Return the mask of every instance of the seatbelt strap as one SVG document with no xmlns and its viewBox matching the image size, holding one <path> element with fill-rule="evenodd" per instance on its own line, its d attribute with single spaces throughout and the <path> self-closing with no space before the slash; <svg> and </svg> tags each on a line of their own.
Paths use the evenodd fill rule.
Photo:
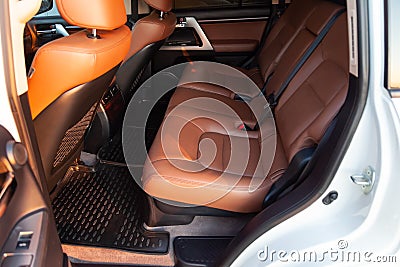
<svg viewBox="0 0 400 267">
<path fill-rule="evenodd" d="M 292 1 L 284 0 L 272 0 L 272 5 L 277 5 L 278 9 L 279 12 L 283 12 L 284 11 L 286 7 L 286 3 L 290 3 Z M 279 15 L 283 15 L 281 14 L 283 13 L 279 14 Z"/>
<path fill-rule="evenodd" d="M 271 9 L 271 14 L 270 19 L 263 32 L 262 36 L 260 40 L 260 44 L 258 50 L 257 49 L 256 55 L 258 55 L 261 51 L 263 45 L 268 36 L 276 22 L 279 18 L 280 17 L 280 13 L 278 5 L 276 5 L 272 4 Z"/>
<path fill-rule="evenodd" d="M 138 1 L 141 1 L 139 0 L 131 0 L 131 14 L 126 25 L 131 29 L 133 28 L 134 24 L 138 21 L 139 17 L 138 10 Z"/>
<path fill-rule="evenodd" d="M 272 0 L 271 3 L 271 9 L 270 18 L 264 30 L 260 40 L 259 46 L 256 51 L 254 55 L 247 60 L 241 66 L 245 68 L 251 65 L 261 52 L 264 43 L 271 31 L 273 27 L 276 23 L 282 14 L 285 8 L 285 0 Z"/>
<path fill-rule="evenodd" d="M 265 95 L 268 84 L 272 77 L 274 73 L 273 71 L 267 78 L 265 82 L 264 83 L 263 87 L 262 87 L 260 95 Z"/>
<path fill-rule="evenodd" d="M 291 72 L 288 77 L 279 89 L 275 96 L 273 93 L 266 98 L 274 100 L 270 103 L 269 103 L 271 108 L 275 107 L 278 103 L 279 99 L 288 86 L 289 84 L 297 73 L 312 54 L 318 46 L 322 41 L 332 27 L 339 16 L 343 13 L 344 13 L 345 9 L 341 9 L 331 18 L 321 31 L 320 33 L 315 39 L 310 46 L 302 56 L 294 68 Z"/>
</svg>

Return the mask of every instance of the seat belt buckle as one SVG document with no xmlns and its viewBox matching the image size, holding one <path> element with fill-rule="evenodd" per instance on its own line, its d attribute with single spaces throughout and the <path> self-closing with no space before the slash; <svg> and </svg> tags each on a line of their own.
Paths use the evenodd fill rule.
<svg viewBox="0 0 400 267">
<path fill-rule="evenodd" d="M 240 124 L 237 128 L 237 129 L 242 131 L 246 131 L 246 125 L 244 123 Z"/>
<path fill-rule="evenodd" d="M 245 131 L 253 131 L 256 130 L 252 128 L 244 123 L 241 123 L 237 128 L 238 130 Z"/>
</svg>

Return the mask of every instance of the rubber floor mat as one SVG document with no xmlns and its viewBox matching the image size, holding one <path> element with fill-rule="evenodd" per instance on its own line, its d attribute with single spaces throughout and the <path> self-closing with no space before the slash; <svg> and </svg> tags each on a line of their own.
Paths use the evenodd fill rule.
<svg viewBox="0 0 400 267">
<path fill-rule="evenodd" d="M 194 266 L 199 267 L 216 266 L 217 261 L 223 254 L 226 248 L 232 240 L 232 237 L 176 237 L 173 242 L 175 254 L 177 262 L 176 266 Z"/>
<path fill-rule="evenodd" d="M 169 234 L 165 232 L 154 232 L 146 230 L 143 225 L 146 219 L 147 204 L 145 196 L 131 176 L 127 168 L 100 164 L 94 173 L 75 171 L 69 171 L 64 185 L 52 202 L 58 231 L 62 243 L 71 244 L 96 246 L 128 250 L 137 252 L 154 253 L 168 253 Z"/>
<path fill-rule="evenodd" d="M 146 124 L 145 135 L 145 140 L 143 140 L 148 152 L 155 138 L 159 128 L 163 120 L 166 110 L 168 106 L 168 101 L 170 96 L 165 96 L 162 101 L 158 101 L 150 113 L 148 120 Z M 103 161 L 107 161 L 119 163 L 126 163 L 123 152 L 122 143 L 122 130 L 121 130 L 107 143 L 99 150 L 98 154 L 98 158 Z M 139 144 L 136 142 L 141 140 L 141 134 L 142 128 L 138 128 L 138 129 L 130 133 L 129 140 L 127 141 L 130 148 L 131 153 L 135 155 L 135 146 Z M 152 105 L 152 102 L 139 102 L 135 105 Z M 142 164 L 145 162 L 135 161 L 134 158 L 132 162 L 136 164 Z M 131 139 L 134 142 L 130 142 Z"/>
<path fill-rule="evenodd" d="M 123 133 L 119 132 L 107 143 L 99 150 L 98 154 L 98 158 L 103 161 L 107 161 L 125 164 L 125 160 L 123 152 L 122 143 L 122 134 Z M 157 129 L 150 128 L 146 128 L 145 137 L 145 144 L 147 151 L 149 150 L 157 133 Z M 132 141 L 129 145 L 132 152 L 134 155 L 134 146 L 138 144 Z M 134 141 L 136 137 L 134 132 L 131 137 Z M 135 162 L 138 164 L 143 164 L 143 162 Z M 135 133 L 139 135 L 139 132 Z"/>
</svg>

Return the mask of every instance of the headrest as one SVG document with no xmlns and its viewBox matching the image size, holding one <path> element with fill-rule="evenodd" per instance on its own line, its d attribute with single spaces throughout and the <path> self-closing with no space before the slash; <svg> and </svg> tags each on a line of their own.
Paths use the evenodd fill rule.
<svg viewBox="0 0 400 267">
<path fill-rule="evenodd" d="M 112 30 L 118 28 L 124 24 L 125 24 L 127 18 L 123 0 L 56 0 L 56 4 L 60 14 L 69 24 L 75 25 L 84 28 L 104 30 Z"/>
<path fill-rule="evenodd" d="M 146 3 L 150 6 L 157 10 L 165 12 L 169 12 L 172 9 L 173 5 L 173 1 L 171 0 L 145 0 Z"/>
</svg>

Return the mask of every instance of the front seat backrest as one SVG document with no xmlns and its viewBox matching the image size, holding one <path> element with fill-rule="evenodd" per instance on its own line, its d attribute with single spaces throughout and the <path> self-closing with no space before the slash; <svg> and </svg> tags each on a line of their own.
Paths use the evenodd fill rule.
<svg viewBox="0 0 400 267">
<path fill-rule="evenodd" d="M 58 39 L 47 44 L 39 49 L 34 59 L 28 75 L 28 96 L 40 153 L 49 189 L 51 190 L 63 176 L 70 165 L 79 155 L 82 146 L 84 133 L 92 120 L 94 112 L 103 94 L 110 84 L 118 68 L 125 57 L 130 47 L 131 35 L 129 28 L 124 25 L 126 21 L 126 14 L 123 0 L 55 0 L 61 16 L 70 24 L 87 29 L 69 36 Z"/>
<path fill-rule="evenodd" d="M 143 72 L 149 63 L 151 59 L 163 44 L 166 38 L 168 38 L 174 31 L 176 24 L 176 16 L 169 11 L 172 9 L 173 4 L 173 0 L 145 0 L 148 5 L 155 9 L 149 14 L 149 15 L 137 21 L 134 26 L 132 32 L 132 42 L 128 53 L 124 61 L 116 75 L 116 81 L 117 85 L 121 91 L 126 103 L 129 102 L 129 98 L 133 95 L 139 84 L 138 83 Z"/>
</svg>

